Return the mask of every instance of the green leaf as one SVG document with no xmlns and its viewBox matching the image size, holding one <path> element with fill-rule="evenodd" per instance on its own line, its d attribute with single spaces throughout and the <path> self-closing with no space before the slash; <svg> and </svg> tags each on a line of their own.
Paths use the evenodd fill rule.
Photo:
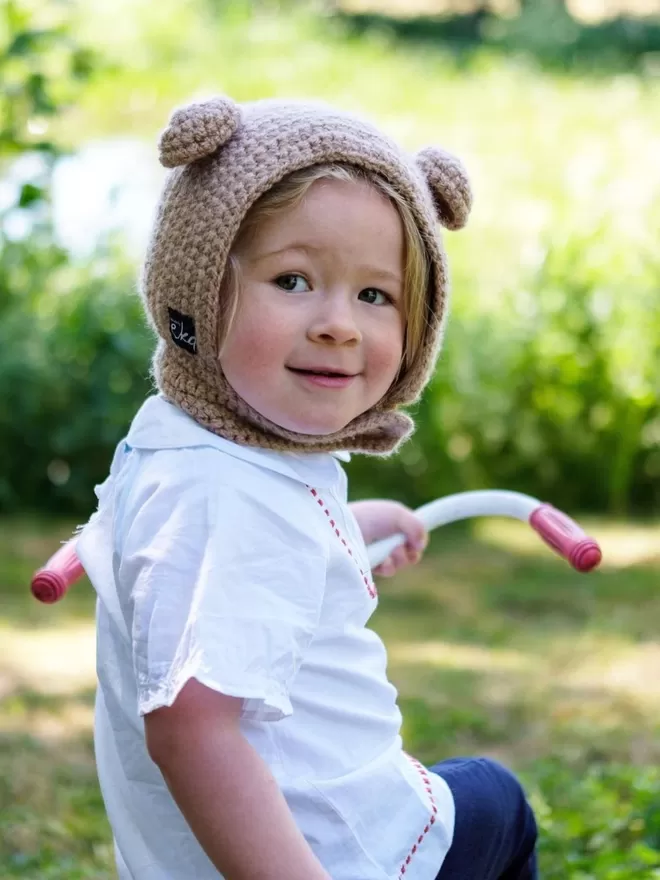
<svg viewBox="0 0 660 880">
<path fill-rule="evenodd" d="M 44 189 L 31 183 L 27 183 L 22 186 L 18 204 L 19 208 L 24 208 L 28 207 L 36 202 L 44 200 L 46 196 Z"/>
<path fill-rule="evenodd" d="M 49 39 L 57 36 L 55 31 L 47 29 L 34 29 L 20 32 L 13 39 L 6 52 L 6 57 L 23 57 L 35 51 L 39 45 Z"/>
</svg>

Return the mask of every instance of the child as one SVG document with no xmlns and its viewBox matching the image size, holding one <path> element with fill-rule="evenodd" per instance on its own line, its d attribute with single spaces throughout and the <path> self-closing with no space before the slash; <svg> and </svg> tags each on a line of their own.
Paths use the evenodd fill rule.
<svg viewBox="0 0 660 880">
<path fill-rule="evenodd" d="M 160 394 L 145 401 L 114 457 L 109 478 L 98 490 L 99 508 L 78 538 L 78 553 L 98 593 L 97 616 L 98 677 L 95 740 L 99 779 L 113 834 L 120 880 L 405 880 L 535 878 L 535 823 L 520 786 L 508 772 L 489 760 L 453 760 L 428 770 L 402 750 L 396 692 L 387 679 L 385 647 L 367 624 L 378 602 L 364 545 L 400 531 L 408 539 L 376 573 L 387 574 L 417 560 L 427 536 L 411 511 L 385 500 L 346 504 L 346 477 L 339 462 L 349 451 L 388 455 L 409 435 L 413 423 L 398 407 L 416 401 L 433 368 L 446 315 L 447 269 L 436 223 L 459 229 L 468 217 L 471 195 L 461 164 L 434 147 L 411 158 L 367 122 L 316 104 L 267 101 L 241 106 L 219 97 L 175 112 L 161 140 L 161 162 L 172 169 L 159 208 L 141 282 L 146 311 L 159 338 L 153 369 Z"/>
</svg>

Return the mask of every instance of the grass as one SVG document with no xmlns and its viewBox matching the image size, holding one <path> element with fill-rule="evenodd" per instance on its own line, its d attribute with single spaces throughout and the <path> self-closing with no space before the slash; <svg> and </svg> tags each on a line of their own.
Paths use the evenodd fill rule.
<svg viewBox="0 0 660 880">
<path fill-rule="evenodd" d="M 658 525 L 628 526 L 599 522 L 591 524 L 606 550 L 603 570 L 587 577 L 574 574 L 520 525 L 489 520 L 473 532 L 447 528 L 435 535 L 425 561 L 407 573 L 380 583 L 380 606 L 373 621 L 389 647 L 391 676 L 400 689 L 406 747 L 428 763 L 456 754 L 488 754 L 506 762 L 522 775 L 538 814 L 542 832 L 541 855 L 544 877 L 571 880 L 649 880 L 660 877 L 660 700 L 658 624 L 660 617 Z M 27 590 L 30 574 L 71 531 L 71 525 L 5 521 L 0 526 L 0 636 L 0 861 L 3 878 L 41 879 L 113 878 L 111 839 L 95 776 L 92 743 L 94 670 L 92 589 L 81 582 L 60 606 L 40 607 Z"/>
</svg>

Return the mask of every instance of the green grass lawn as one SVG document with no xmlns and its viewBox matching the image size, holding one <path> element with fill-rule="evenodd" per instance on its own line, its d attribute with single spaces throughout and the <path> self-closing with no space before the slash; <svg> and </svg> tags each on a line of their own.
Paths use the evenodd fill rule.
<svg viewBox="0 0 660 880">
<path fill-rule="evenodd" d="M 603 570 L 587 577 L 574 574 L 519 524 L 488 520 L 472 533 L 449 528 L 435 534 L 426 560 L 409 573 L 380 583 L 380 607 L 373 621 L 389 648 L 391 675 L 400 690 L 407 748 L 428 763 L 455 754 L 488 754 L 511 764 L 523 777 L 540 819 L 543 878 L 651 880 L 660 876 L 660 644 L 656 635 L 660 614 L 660 525 L 628 526 L 599 522 L 590 524 L 606 550 Z M 42 607 L 29 597 L 29 575 L 70 532 L 70 525 L 0 522 L 0 876 L 36 879 L 113 878 L 111 839 L 96 781 L 91 737 L 94 677 L 93 595 L 88 583 L 80 583 L 60 606 Z"/>
</svg>

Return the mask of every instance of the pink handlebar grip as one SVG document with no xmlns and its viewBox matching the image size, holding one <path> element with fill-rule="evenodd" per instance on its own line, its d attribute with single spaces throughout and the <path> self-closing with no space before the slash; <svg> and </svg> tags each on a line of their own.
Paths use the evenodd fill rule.
<svg viewBox="0 0 660 880">
<path fill-rule="evenodd" d="M 51 557 L 43 568 L 36 572 L 31 581 L 31 591 L 35 598 L 41 602 L 51 604 L 62 598 L 70 586 L 78 580 L 84 573 L 83 567 L 76 554 L 75 547 L 75 540 L 71 540 L 65 544 Z"/>
<path fill-rule="evenodd" d="M 595 540 L 587 536 L 583 530 L 570 518 L 549 504 L 544 504 L 535 509 L 530 518 L 530 524 L 547 544 L 570 563 L 579 572 L 586 573 L 597 567 L 601 561 L 602 555 L 599 545 Z"/>
</svg>

